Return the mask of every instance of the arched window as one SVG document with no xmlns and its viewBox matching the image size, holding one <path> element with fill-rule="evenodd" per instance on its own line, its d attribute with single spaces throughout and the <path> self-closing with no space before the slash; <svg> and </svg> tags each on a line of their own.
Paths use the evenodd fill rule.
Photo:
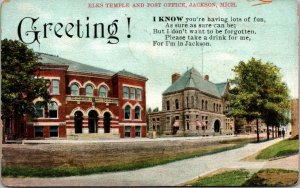
<svg viewBox="0 0 300 188">
<path fill-rule="evenodd" d="M 93 96 L 93 90 L 94 90 L 93 86 L 89 85 L 87 85 L 85 89 L 86 95 L 87 96 Z"/>
<path fill-rule="evenodd" d="M 129 105 L 128 104 L 125 108 L 125 119 L 130 119 L 130 113 L 131 109 Z"/>
<path fill-rule="evenodd" d="M 39 102 L 36 102 L 35 107 L 35 112 L 36 118 L 43 118 L 44 116 L 44 106 L 41 101 L 37 101 Z"/>
<path fill-rule="evenodd" d="M 207 110 L 208 102 L 209 101 L 205 101 L 205 110 Z"/>
<path fill-rule="evenodd" d="M 74 96 L 78 96 L 79 94 L 79 88 L 77 84 L 72 84 L 71 87 L 71 95 Z"/>
<path fill-rule="evenodd" d="M 191 96 L 191 108 L 194 108 L 194 98 L 195 97 Z"/>
<path fill-rule="evenodd" d="M 166 101 L 166 107 L 167 111 L 170 110 L 170 102 L 168 101 Z"/>
<path fill-rule="evenodd" d="M 175 105 L 176 109 L 179 109 L 179 102 L 177 98 L 175 101 Z"/>
<path fill-rule="evenodd" d="M 190 98 L 186 97 L 186 107 L 189 108 L 189 99 Z"/>
<path fill-rule="evenodd" d="M 216 111 L 216 106 L 214 102 L 213 105 L 213 110 Z"/>
<path fill-rule="evenodd" d="M 137 106 L 135 108 L 135 119 L 140 119 L 140 115 L 141 111 L 140 113 L 140 108 L 141 107 Z"/>
<path fill-rule="evenodd" d="M 204 100 L 202 100 L 202 107 L 200 108 L 204 109 Z"/>
<path fill-rule="evenodd" d="M 56 102 L 53 101 L 49 103 L 49 118 L 58 118 L 58 106 Z"/>
<path fill-rule="evenodd" d="M 107 97 L 107 87 L 105 86 L 101 86 L 99 90 L 99 96 L 102 97 Z"/>
</svg>

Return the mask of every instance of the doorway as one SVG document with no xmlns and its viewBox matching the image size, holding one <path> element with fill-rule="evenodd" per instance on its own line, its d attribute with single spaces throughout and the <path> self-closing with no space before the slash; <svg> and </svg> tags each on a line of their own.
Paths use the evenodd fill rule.
<svg viewBox="0 0 300 188">
<path fill-rule="evenodd" d="M 220 132 L 220 126 L 221 124 L 219 120 L 215 120 L 214 125 L 214 132 Z"/>
<path fill-rule="evenodd" d="M 82 133 L 82 127 L 83 117 L 83 113 L 81 111 L 77 111 L 76 113 L 75 111 L 74 117 L 75 115 L 74 119 L 75 133 Z"/>
<path fill-rule="evenodd" d="M 111 116 L 109 112 L 105 112 L 104 115 L 104 133 L 110 133 L 110 128 L 111 120 Z"/>
<path fill-rule="evenodd" d="M 89 112 L 88 115 L 88 121 L 89 133 L 97 133 L 98 131 L 98 113 L 95 111 L 93 110 Z"/>
</svg>

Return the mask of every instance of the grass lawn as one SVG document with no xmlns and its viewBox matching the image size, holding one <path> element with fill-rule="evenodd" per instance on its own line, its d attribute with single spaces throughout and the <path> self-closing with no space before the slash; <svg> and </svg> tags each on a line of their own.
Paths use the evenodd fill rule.
<svg viewBox="0 0 300 188">
<path fill-rule="evenodd" d="M 277 143 L 273 145 L 266 148 L 259 153 L 256 157 L 256 159 L 270 159 L 282 156 L 287 156 L 293 154 L 297 154 L 299 151 L 299 143 L 298 139 L 292 140 L 291 140 L 287 139 L 289 140 L 284 140 Z"/>
<path fill-rule="evenodd" d="M 248 186 L 246 187 L 255 186 L 291 186 L 296 184 L 298 180 L 298 172 L 289 170 L 277 169 L 263 169 L 258 172 L 251 175 L 249 171 L 242 169 L 238 170 L 234 170 L 221 173 L 206 177 L 202 177 L 185 185 L 188 186 Z"/>
<path fill-rule="evenodd" d="M 198 150 L 192 153 L 175 154 L 170 156 L 162 156 L 145 161 L 136 161 L 133 163 L 119 163 L 114 165 L 106 166 L 87 166 L 78 167 L 67 164 L 63 166 L 57 167 L 49 167 L 45 168 L 41 167 L 13 166 L 8 167 L 2 166 L 2 176 L 7 177 L 50 177 L 73 176 L 84 175 L 91 174 L 109 172 L 132 170 L 144 168 L 168 163 L 180 160 L 196 157 L 212 154 L 242 147 L 249 143 L 255 143 L 256 139 L 236 139 L 238 140 L 227 141 L 223 141 L 216 145 L 204 146 Z"/>
<path fill-rule="evenodd" d="M 249 172 L 245 170 L 232 170 L 234 171 L 229 171 L 217 174 L 214 175 L 201 178 L 198 179 L 193 182 L 187 184 L 187 186 L 241 186 L 251 177 Z"/>
</svg>

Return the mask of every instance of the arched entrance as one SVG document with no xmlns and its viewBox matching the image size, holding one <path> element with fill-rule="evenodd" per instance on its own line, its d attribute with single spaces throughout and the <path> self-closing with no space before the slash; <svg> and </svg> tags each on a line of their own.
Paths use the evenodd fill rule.
<svg viewBox="0 0 300 188">
<path fill-rule="evenodd" d="M 214 125 L 214 132 L 220 132 L 220 128 L 221 124 L 219 120 L 215 120 Z"/>
<path fill-rule="evenodd" d="M 92 110 L 88 113 L 88 121 L 89 133 L 97 133 L 98 131 L 98 113 L 96 111 Z"/>
<path fill-rule="evenodd" d="M 74 115 L 74 119 L 75 133 L 82 133 L 82 129 L 83 113 L 80 111 L 76 111 Z"/>
<path fill-rule="evenodd" d="M 104 133 L 110 133 L 110 129 L 111 119 L 111 114 L 109 112 L 105 112 L 104 115 Z"/>
</svg>

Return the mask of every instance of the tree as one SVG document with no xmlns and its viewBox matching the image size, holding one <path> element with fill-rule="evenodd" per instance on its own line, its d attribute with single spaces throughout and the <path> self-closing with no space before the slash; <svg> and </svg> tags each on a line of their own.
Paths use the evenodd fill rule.
<svg viewBox="0 0 300 188">
<path fill-rule="evenodd" d="M 230 105 L 231 109 L 229 115 L 234 117 L 245 118 L 248 122 L 256 120 L 257 143 L 259 140 L 259 134 L 258 119 L 262 119 L 267 125 L 267 134 L 269 139 L 269 124 L 275 124 L 274 120 L 276 120 L 276 124 L 285 120 L 286 120 L 286 112 L 289 108 L 288 94 L 288 90 L 286 84 L 282 82 L 282 79 L 279 72 L 279 68 L 271 63 L 262 63 L 261 60 L 257 60 L 254 58 L 252 58 L 246 63 L 242 61 L 232 70 L 235 72 L 235 77 L 232 82 L 236 87 L 230 91 Z"/>
<path fill-rule="evenodd" d="M 2 87 L 2 91 L 1 95 L 2 99 L 2 103 L 1 107 L 2 113 L 2 119 L 7 119 L 14 120 L 16 126 L 19 126 L 19 122 L 26 114 L 30 117 L 35 117 L 35 110 L 33 102 L 32 102 L 35 98 L 40 97 L 44 99 L 44 103 L 46 104 L 50 101 L 50 96 L 48 92 L 48 81 L 44 79 L 38 77 L 37 73 L 40 66 L 41 66 L 38 55 L 34 53 L 32 49 L 27 48 L 27 46 L 20 42 L 11 40 L 4 39 L 1 43 L 2 57 L 1 55 L 2 67 L 2 81 L 1 83 Z"/>
</svg>

